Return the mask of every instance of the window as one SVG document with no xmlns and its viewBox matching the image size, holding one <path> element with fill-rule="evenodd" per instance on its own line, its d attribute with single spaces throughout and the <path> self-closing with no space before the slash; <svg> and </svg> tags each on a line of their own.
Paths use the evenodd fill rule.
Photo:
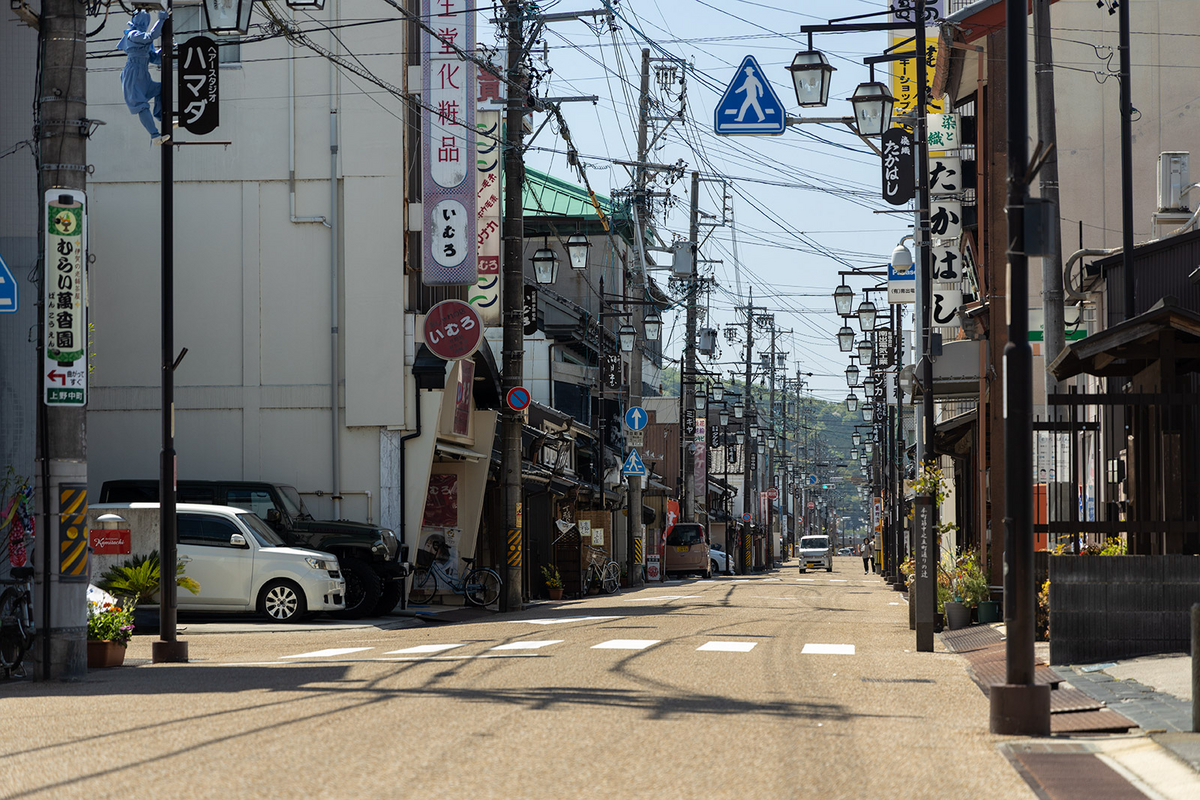
<svg viewBox="0 0 1200 800">
<path fill-rule="evenodd" d="M 218 43 L 218 60 L 221 65 L 240 64 L 240 43 L 235 37 L 215 36 L 206 30 L 204 12 L 199 4 L 190 5 L 176 4 L 172 10 L 173 37 L 177 45 L 195 35 L 204 35 L 212 38 Z"/>
<path fill-rule="evenodd" d="M 703 526 L 693 523 L 678 523 L 672 529 L 666 540 L 667 546 L 691 546 L 705 543 L 705 535 Z"/>
<path fill-rule="evenodd" d="M 226 504 L 253 513 L 265 522 L 268 518 L 268 511 L 275 509 L 275 505 L 269 493 L 263 490 L 239 489 L 232 488 L 227 491 Z"/>
<path fill-rule="evenodd" d="M 183 544 L 217 547 L 230 547 L 230 536 L 242 533 L 232 522 L 222 518 L 196 514 L 180 514 L 177 519 L 178 543 Z"/>
</svg>

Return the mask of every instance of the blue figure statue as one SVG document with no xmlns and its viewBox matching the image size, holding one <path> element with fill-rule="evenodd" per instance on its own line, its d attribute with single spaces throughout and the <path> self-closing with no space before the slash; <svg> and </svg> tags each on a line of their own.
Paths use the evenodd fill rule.
<svg viewBox="0 0 1200 800">
<path fill-rule="evenodd" d="M 117 48 L 127 53 L 127 61 L 121 73 L 121 79 L 125 101 L 130 112 L 138 117 L 155 142 L 159 140 L 159 131 L 155 121 L 162 119 L 161 100 L 161 84 L 150 79 L 149 64 L 161 65 L 161 50 L 154 48 L 154 40 L 161 35 L 161 26 L 167 15 L 165 11 L 160 11 L 156 22 L 150 26 L 151 15 L 146 11 L 140 9 L 131 18 Z"/>
</svg>

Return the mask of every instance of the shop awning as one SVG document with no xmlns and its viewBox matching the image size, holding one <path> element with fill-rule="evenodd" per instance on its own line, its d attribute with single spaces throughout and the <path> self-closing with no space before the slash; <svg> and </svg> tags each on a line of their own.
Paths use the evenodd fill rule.
<svg viewBox="0 0 1200 800">
<path fill-rule="evenodd" d="M 436 443 L 436 450 L 438 454 L 453 457 L 467 459 L 473 461 L 477 461 L 490 458 L 490 454 L 479 453 L 461 446 L 445 443 L 440 441 Z"/>
</svg>

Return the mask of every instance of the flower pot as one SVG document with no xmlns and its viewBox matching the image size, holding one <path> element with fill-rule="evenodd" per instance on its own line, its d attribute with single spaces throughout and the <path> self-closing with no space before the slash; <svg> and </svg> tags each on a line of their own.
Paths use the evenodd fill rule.
<svg viewBox="0 0 1200 800">
<path fill-rule="evenodd" d="M 971 616 L 971 609 L 962 603 L 951 601 L 944 602 L 944 609 L 945 619 L 947 626 L 950 630 L 956 630 L 970 626 Z"/>
<path fill-rule="evenodd" d="M 981 601 L 978 606 L 978 620 L 980 624 L 994 623 L 1001 621 L 1000 605 L 998 601 Z"/>
<path fill-rule="evenodd" d="M 548 587 L 548 593 L 550 601 L 561 601 L 564 589 L 561 587 L 556 588 Z"/>
<path fill-rule="evenodd" d="M 108 640 L 87 640 L 87 668 L 93 669 L 122 666 L 126 651 L 126 645 Z"/>
</svg>

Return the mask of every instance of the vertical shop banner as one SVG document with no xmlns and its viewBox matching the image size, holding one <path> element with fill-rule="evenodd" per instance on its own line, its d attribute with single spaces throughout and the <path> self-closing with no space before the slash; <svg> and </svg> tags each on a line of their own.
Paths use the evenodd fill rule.
<svg viewBox="0 0 1200 800">
<path fill-rule="evenodd" d="M 475 368 L 475 362 L 468 360 L 461 360 L 459 364 L 459 375 L 456 387 L 455 407 L 452 430 L 453 435 L 464 436 L 470 436 L 470 414 Z"/>
<path fill-rule="evenodd" d="M 179 124 L 193 134 L 202 135 L 212 132 L 219 126 L 219 80 L 218 47 L 214 40 L 205 36 L 194 36 L 179 46 L 177 55 L 178 73 Z"/>
<path fill-rule="evenodd" d="M 680 505 L 678 500 L 667 500 L 667 506 L 666 517 L 659 545 L 660 553 L 665 546 L 666 537 L 667 538 L 680 516 Z"/>
<path fill-rule="evenodd" d="M 917 105 L 917 60 L 914 58 L 893 63 L 889 89 L 896 100 L 893 112 L 894 116 L 915 114 Z M 937 65 L 939 28 L 926 28 L 926 76 L 927 86 L 932 86 Z M 914 32 L 910 30 L 891 31 L 891 47 L 888 51 L 900 54 L 916 52 L 916 42 Z M 941 113 L 944 109 L 944 101 L 940 98 L 930 98 L 925 110 L 929 113 Z"/>
<path fill-rule="evenodd" d="M 476 155 L 476 67 L 460 54 L 475 52 L 475 0 L 421 0 L 422 18 L 428 21 L 430 28 L 422 30 L 422 127 L 423 205 L 424 209 L 422 275 L 423 284 L 431 286 L 474 285 L 478 280 L 476 246 L 476 181 L 471 179 Z"/>
<path fill-rule="evenodd" d="M 47 406 L 85 406 L 87 401 L 87 307 L 88 303 L 86 281 L 87 219 L 84 192 L 75 190 L 53 189 L 45 193 L 45 238 L 44 315 L 45 347 L 43 365 L 44 401 Z"/>
<path fill-rule="evenodd" d="M 500 275 L 502 204 L 501 111 L 490 109 L 490 102 L 485 102 L 492 93 L 486 89 L 493 82 L 485 79 L 492 78 L 497 85 L 501 82 L 481 68 L 477 68 L 479 93 L 476 121 L 477 140 L 476 151 L 476 208 L 478 276 L 475 290 L 471 294 L 469 301 L 481 315 L 485 326 L 495 327 L 500 325 Z"/>
<path fill-rule="evenodd" d="M 694 457 L 695 505 L 697 510 L 707 509 L 707 448 L 708 440 L 706 430 L 706 419 L 702 417 L 696 420 L 695 453 Z"/>
</svg>

